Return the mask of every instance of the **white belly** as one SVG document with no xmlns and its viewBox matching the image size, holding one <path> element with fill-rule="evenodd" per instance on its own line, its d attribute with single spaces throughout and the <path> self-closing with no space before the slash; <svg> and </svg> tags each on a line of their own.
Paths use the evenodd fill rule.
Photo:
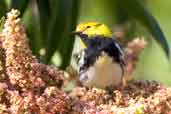
<svg viewBox="0 0 171 114">
<path fill-rule="evenodd" d="M 116 64 L 114 63 L 112 58 L 107 55 L 108 54 L 103 53 L 101 57 L 99 57 L 95 64 L 88 69 L 85 73 L 80 76 L 80 79 L 83 84 L 84 85 L 90 87 L 95 86 L 93 87 L 104 88 L 108 86 L 115 85 L 119 84 L 122 80 L 122 70 L 119 64 Z M 86 79 L 83 78 L 87 77 L 86 78 Z M 85 80 L 82 80 L 83 79 Z"/>
</svg>

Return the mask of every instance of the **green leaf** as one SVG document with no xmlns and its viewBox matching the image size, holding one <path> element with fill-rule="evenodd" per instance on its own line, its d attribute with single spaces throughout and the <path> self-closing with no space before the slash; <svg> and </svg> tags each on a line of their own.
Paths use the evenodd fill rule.
<svg viewBox="0 0 171 114">
<path fill-rule="evenodd" d="M 52 15 L 49 27 L 47 28 L 49 29 L 47 38 L 46 47 L 46 52 L 45 61 L 43 62 L 47 63 L 49 62 L 52 56 L 56 50 L 59 44 L 60 44 L 60 40 L 62 36 L 62 34 L 65 28 L 64 28 L 66 21 L 67 13 L 66 15 L 67 9 L 67 5 L 65 5 L 66 0 L 59 0 L 57 1 L 53 1 L 53 4 L 50 5 L 53 5 L 53 10 L 51 11 L 56 11 L 52 13 Z M 66 6 L 66 11 L 65 9 Z"/>
<path fill-rule="evenodd" d="M 117 5 L 119 5 L 126 13 L 127 11 L 128 16 L 131 17 L 135 18 L 138 21 L 144 25 L 145 25 L 145 26 L 154 37 L 153 38 L 160 44 L 164 51 L 168 59 L 170 58 L 170 51 L 169 46 L 163 33 L 158 23 L 157 22 L 157 21 L 151 14 L 143 5 L 139 0 L 124 0 L 126 1 L 120 0 L 116 0 Z"/>
<path fill-rule="evenodd" d="M 5 17 L 3 17 L 5 16 L 1 17 L 0 22 L 0 33 L 2 31 L 5 21 Z"/>
<path fill-rule="evenodd" d="M 35 17 L 37 16 L 35 16 L 36 14 L 35 15 L 34 10 L 31 5 L 25 10 L 25 12 L 23 16 L 23 20 L 25 25 L 27 29 L 26 30 L 29 40 L 30 44 L 33 54 L 38 55 L 38 53 L 42 46 L 42 43 L 40 38 L 40 34 L 39 25 L 40 27 L 39 23 Z"/>
<path fill-rule="evenodd" d="M 78 20 L 79 8 L 81 1 L 79 0 L 72 0 L 71 3 L 71 8 L 69 14 L 70 12 L 69 18 L 68 16 L 67 22 L 68 24 L 67 25 L 66 32 L 63 37 L 61 43 L 64 45 L 60 45 L 59 50 L 61 53 L 62 58 L 63 60 L 61 66 L 62 69 L 66 68 L 70 62 L 72 51 L 74 43 L 74 38 L 71 37 L 75 37 L 70 35 L 72 31 L 74 31 L 76 27 L 77 21 Z"/>
<path fill-rule="evenodd" d="M 70 37 L 69 35 L 72 30 L 74 30 L 76 24 L 78 11 L 79 1 L 81 0 L 58 0 L 58 2 L 55 7 L 57 11 L 50 15 L 54 15 L 53 19 L 52 20 L 51 26 L 49 28 L 49 32 L 46 46 L 46 62 L 49 62 L 52 56 L 57 49 L 60 53 L 62 57 L 63 62 L 62 63 L 62 68 L 64 68 L 69 62 L 70 57 L 73 44 L 74 40 L 74 39 L 68 37 Z"/>
<path fill-rule="evenodd" d="M 37 3 L 39 11 L 39 15 L 40 29 L 41 38 L 43 42 L 44 45 L 45 43 L 47 38 L 48 28 L 49 27 L 48 24 L 49 26 L 50 16 L 50 12 L 51 14 L 50 8 L 50 4 L 48 0 L 37 0 Z"/>
<path fill-rule="evenodd" d="M 0 0 L 0 18 L 3 16 L 5 16 L 5 11 L 6 13 L 7 8 L 5 0 Z"/>
</svg>

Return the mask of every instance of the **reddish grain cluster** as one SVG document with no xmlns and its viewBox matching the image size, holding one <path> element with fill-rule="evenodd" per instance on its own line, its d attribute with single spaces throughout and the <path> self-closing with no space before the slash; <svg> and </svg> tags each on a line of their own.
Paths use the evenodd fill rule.
<svg viewBox="0 0 171 114">
<path fill-rule="evenodd" d="M 68 111 L 68 107 L 69 99 L 65 93 L 60 89 L 64 81 L 63 72 L 52 66 L 50 66 L 39 63 L 37 59 L 33 56 L 28 44 L 28 39 L 24 27 L 21 22 L 19 17 L 19 11 L 15 10 L 11 10 L 7 15 L 7 19 L 6 19 L 2 33 L 0 33 L 1 40 L 0 51 L 0 66 L 1 64 L 0 71 L 0 98 L 1 102 L 0 103 L 1 107 L 0 109 L 0 113 L 7 114 L 23 114 L 27 113 L 44 114 L 60 113 L 64 113 Z"/>
<path fill-rule="evenodd" d="M 80 87 L 76 88 L 70 93 L 70 97 L 75 99 L 74 106 L 72 107 L 73 113 L 74 114 L 83 114 L 83 112 L 85 112 L 84 114 L 170 114 L 171 112 L 171 89 L 167 88 L 163 86 L 157 82 L 153 81 L 131 81 L 133 82 L 129 82 L 127 86 L 122 90 L 114 90 L 112 94 L 109 94 L 108 91 L 94 88 L 88 90 L 85 88 Z"/>
</svg>

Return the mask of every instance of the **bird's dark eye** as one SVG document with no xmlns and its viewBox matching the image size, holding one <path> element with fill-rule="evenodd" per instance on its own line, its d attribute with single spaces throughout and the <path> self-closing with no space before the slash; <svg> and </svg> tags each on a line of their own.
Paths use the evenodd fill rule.
<svg viewBox="0 0 171 114">
<path fill-rule="evenodd" d="M 85 28 L 90 28 L 92 26 L 88 26 Z"/>
</svg>

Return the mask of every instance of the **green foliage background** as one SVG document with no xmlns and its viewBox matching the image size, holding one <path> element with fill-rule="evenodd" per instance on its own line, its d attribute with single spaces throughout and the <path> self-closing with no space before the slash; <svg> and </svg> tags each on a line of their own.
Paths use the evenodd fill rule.
<svg viewBox="0 0 171 114">
<path fill-rule="evenodd" d="M 70 62 L 70 58 L 74 42 L 74 40 L 70 34 L 74 30 L 76 25 L 80 22 L 85 21 L 97 21 L 108 24 L 112 28 L 119 24 L 124 26 L 129 23 L 129 28 L 127 32 L 127 37 L 129 40 L 133 38 L 138 37 L 144 36 L 148 42 L 148 46 L 147 47 L 142 54 L 137 69 L 134 74 L 136 78 L 157 80 L 168 85 L 171 85 L 171 67 L 169 63 L 170 59 L 169 52 L 170 52 L 168 42 L 171 46 L 170 40 L 171 34 L 171 20 L 170 22 L 171 15 L 170 13 L 171 7 L 170 8 L 171 1 L 169 0 L 162 1 L 160 0 L 151 1 L 143 0 L 82 0 L 0 0 L 0 17 L 4 16 L 6 12 L 13 8 L 18 8 L 21 12 L 21 16 L 23 20 L 27 30 L 28 35 L 30 39 L 30 44 L 34 54 L 38 56 L 42 62 L 57 65 L 64 69 Z M 45 50 L 47 54 L 43 54 Z"/>
</svg>

